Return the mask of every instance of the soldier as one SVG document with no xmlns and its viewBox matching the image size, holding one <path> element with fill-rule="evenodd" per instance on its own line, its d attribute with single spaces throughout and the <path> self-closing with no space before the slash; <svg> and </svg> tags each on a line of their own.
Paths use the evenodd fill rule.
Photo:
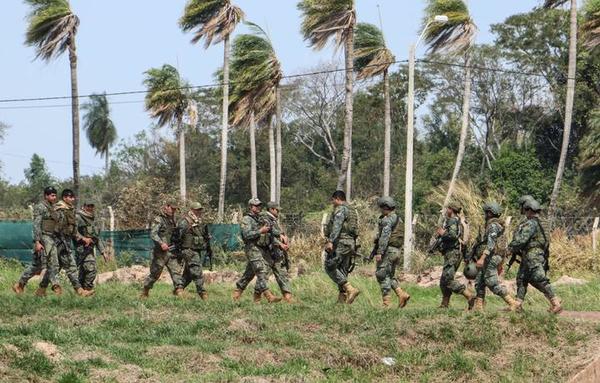
<svg viewBox="0 0 600 383">
<path fill-rule="evenodd" d="M 22 294 L 26 285 L 31 278 L 36 275 L 40 275 L 43 269 L 47 268 L 47 253 L 54 251 L 54 240 L 52 237 L 55 223 L 53 206 L 57 199 L 57 192 L 54 187 L 49 186 L 44 189 L 44 200 L 35 206 L 33 213 L 33 247 L 32 264 L 25 270 L 16 284 L 11 287 L 16 294 Z M 39 284 L 43 291 L 47 288 L 48 284 L 45 285 Z"/>
<path fill-rule="evenodd" d="M 498 243 L 504 231 L 503 225 L 499 219 L 502 211 L 501 206 L 495 202 L 488 202 L 482 207 L 485 215 L 485 231 L 477 241 L 484 248 L 476 262 L 479 272 L 476 279 L 476 287 L 477 297 L 475 301 L 474 308 L 477 312 L 483 310 L 485 298 L 486 286 L 495 294 L 501 297 L 509 306 L 509 311 L 516 311 L 519 306 L 513 297 L 508 294 L 506 287 L 499 283 L 499 270 L 501 270 L 503 262 L 503 256 L 498 253 Z"/>
<path fill-rule="evenodd" d="M 89 291 L 93 291 L 97 271 L 96 258 L 94 252 L 94 246 L 107 261 L 103 240 L 99 239 L 99 234 L 95 225 L 95 203 L 84 203 L 81 209 L 77 213 L 76 217 L 77 221 L 77 230 L 82 237 L 91 239 L 91 245 L 86 245 L 83 241 L 75 242 L 76 256 L 76 262 L 79 269 L 79 280 L 83 288 Z"/>
<path fill-rule="evenodd" d="M 260 236 L 270 232 L 270 228 L 266 225 L 260 226 L 260 213 L 262 210 L 262 203 L 258 198 L 253 198 L 248 201 L 249 211 L 242 219 L 241 223 L 242 237 L 245 247 L 245 253 L 247 261 L 245 270 L 242 276 L 236 283 L 236 288 L 233 293 L 233 301 L 239 300 L 243 292 L 254 277 L 257 278 L 255 285 L 254 296 L 254 302 L 259 303 L 263 295 L 269 303 L 279 302 L 281 298 L 275 296 L 269 291 L 267 283 L 267 266 L 265 261 L 266 257 L 267 247 L 259 245 Z"/>
<path fill-rule="evenodd" d="M 440 288 L 442 292 L 442 300 L 440 308 L 447 308 L 449 304 L 452 293 L 463 295 L 471 308 L 474 301 L 474 295 L 466 286 L 455 279 L 455 274 L 460 264 L 462 259 L 460 239 L 462 234 L 461 231 L 460 221 L 458 215 L 462 209 L 460 205 L 456 202 L 451 202 L 446 208 L 446 219 L 443 227 L 437 229 L 437 233 L 440 243 L 440 250 L 444 258 L 444 262 L 442 274 L 440 281 Z"/>
<path fill-rule="evenodd" d="M 526 220 L 518 228 L 511 242 L 508 247 L 511 253 L 521 253 L 521 261 L 517 276 L 517 303 L 521 309 L 526 294 L 528 285 L 530 284 L 543 293 L 550 303 L 549 312 L 557 314 L 561 312 L 562 308 L 560 299 L 556 296 L 547 276 L 547 258 L 548 238 L 538 218 L 538 213 L 542 210 L 540 205 L 534 198 L 524 200 L 522 204 L 521 209 L 522 213 L 526 216 Z"/>
<path fill-rule="evenodd" d="M 280 206 L 275 202 L 269 202 L 267 205 L 267 212 L 261 213 L 261 222 L 268 226 L 271 230 L 267 234 L 262 234 L 259 243 L 267 247 L 265 260 L 268 267 L 273 273 L 282 294 L 282 299 L 288 303 L 292 303 L 291 287 L 287 267 L 289 267 L 287 256 L 284 252 L 289 251 L 289 244 L 288 239 L 279 223 L 279 216 Z"/>
<path fill-rule="evenodd" d="M 338 297 L 338 303 L 343 303 L 352 304 L 356 297 L 360 294 L 360 290 L 353 287 L 348 281 L 348 277 L 354 266 L 354 260 L 356 248 L 356 240 L 358 233 L 358 218 L 356 210 L 350 206 L 346 201 L 346 194 L 339 190 L 334 192 L 331 198 L 331 202 L 334 208 L 333 212 L 330 217 L 325 232 L 327 242 L 324 249 L 327 255 L 324 263 L 324 267 L 327 274 L 338 287 L 339 292 Z"/>
<path fill-rule="evenodd" d="M 204 209 L 199 202 L 193 202 L 190 206 L 190 211 L 182 218 L 178 221 L 177 228 L 183 261 L 185 262 L 184 289 L 191 282 L 195 283 L 197 293 L 202 300 L 208 300 L 208 295 L 204 287 L 203 270 L 202 271 L 203 260 L 207 255 L 210 237 L 208 230 L 208 225 L 202 220 L 202 216 Z"/>
<path fill-rule="evenodd" d="M 75 209 L 75 203 L 76 197 L 73 191 L 69 189 L 64 189 L 61 194 L 61 200 L 54 205 L 55 219 L 54 235 L 53 236 L 55 247 L 52 251 L 48 252 L 48 266 L 47 271 L 42 280 L 41 286 L 47 286 L 48 282 L 53 282 L 52 290 L 58 295 L 62 295 L 62 289 L 58 282 L 58 276 L 60 269 L 64 270 L 72 286 L 78 295 L 85 297 L 94 295 L 94 292 L 83 289 L 79 280 L 78 269 L 75 260 L 71 251 L 71 242 L 83 243 L 86 246 L 90 246 L 92 242 L 91 238 L 84 237 L 78 232 Z M 41 287 L 36 294 L 41 296 L 45 295 L 45 288 Z"/>
<path fill-rule="evenodd" d="M 402 220 L 395 214 L 396 202 L 390 197 L 383 197 L 378 200 L 378 205 L 381 211 L 381 216 L 379 217 L 378 232 L 375 242 L 376 277 L 381 287 L 383 303 L 383 307 L 389 307 L 391 303 L 390 291 L 393 290 L 399 298 L 399 308 L 405 307 L 411 296 L 401 289 L 399 282 L 395 277 L 396 268 L 402 261 L 401 247 L 403 243 L 403 236 L 402 232 L 403 226 Z"/>
<path fill-rule="evenodd" d="M 176 226 L 175 213 L 177 209 L 177 202 L 172 200 L 166 202 L 161 209 L 160 213 L 156 216 L 152 224 L 150 236 L 154 243 L 149 276 L 145 279 L 142 292 L 140 298 L 144 299 L 149 296 L 149 292 L 160 277 L 164 268 L 166 267 L 171 277 L 174 288 L 173 294 L 180 297 L 183 293 L 183 268 L 181 262 L 174 255 L 171 251 L 173 242 L 173 236 Z"/>
</svg>

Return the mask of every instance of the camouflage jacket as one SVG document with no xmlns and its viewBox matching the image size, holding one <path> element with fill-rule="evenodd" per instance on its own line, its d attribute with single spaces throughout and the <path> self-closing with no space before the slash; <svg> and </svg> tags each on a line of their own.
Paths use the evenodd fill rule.
<svg viewBox="0 0 600 383">
<path fill-rule="evenodd" d="M 440 248 L 442 252 L 445 252 L 453 250 L 457 250 L 460 248 L 459 237 L 460 233 L 459 222 L 459 217 L 452 217 L 445 220 L 443 228 L 446 232 L 440 238 L 441 244 Z"/>
<path fill-rule="evenodd" d="M 150 237 L 154 242 L 156 246 L 160 246 L 161 243 L 165 243 L 170 245 L 172 241 L 172 236 L 176 226 L 175 221 L 175 217 L 166 215 L 164 212 L 162 212 L 156 216 L 151 227 Z"/>
<path fill-rule="evenodd" d="M 376 239 L 378 246 L 375 252 L 380 255 L 383 255 L 390 244 L 390 239 L 393 231 L 398 227 L 396 226 L 401 224 L 401 220 L 399 218 L 396 213 L 393 212 L 388 215 L 383 215 L 379 217 L 378 227 L 378 231 Z"/>
<path fill-rule="evenodd" d="M 257 245 L 257 243 L 260 238 L 260 228 L 259 224 L 260 216 L 250 213 L 248 213 L 242 218 L 241 223 L 241 232 L 243 241 L 247 245 Z"/>
<path fill-rule="evenodd" d="M 75 241 L 79 241 L 83 239 L 83 238 L 77 229 L 77 224 L 76 215 L 75 211 L 74 206 L 70 205 L 63 200 L 61 200 L 54 205 L 54 209 L 56 214 L 57 222 L 56 233 L 64 239 L 71 239 Z"/>
<path fill-rule="evenodd" d="M 53 234 L 55 229 L 57 215 L 54 212 L 54 208 L 52 204 L 44 200 L 35 206 L 33 212 L 33 241 L 41 241 L 44 239 L 42 237 L 44 233 L 49 234 Z"/>
<path fill-rule="evenodd" d="M 481 240 L 485 246 L 480 249 L 487 250 L 491 256 L 497 252 L 498 242 L 504 231 L 503 226 L 497 218 L 493 218 L 486 221 L 486 226 L 484 236 Z"/>
<path fill-rule="evenodd" d="M 265 234 L 261 234 L 258 244 L 264 247 L 265 246 L 273 245 L 278 246 L 281 242 L 281 235 L 284 234 L 283 230 L 279 222 L 279 219 L 273 215 L 269 212 L 264 212 L 259 215 L 259 227 L 266 225 L 270 227 L 271 231 Z"/>
<path fill-rule="evenodd" d="M 528 219 L 520 225 L 508 247 L 513 252 L 523 252 L 527 254 L 537 253 L 535 254 L 543 253 L 546 243 L 547 238 L 545 239 L 537 217 L 533 217 Z"/>
<path fill-rule="evenodd" d="M 183 248 L 198 250 L 206 249 L 209 240 L 208 225 L 199 218 L 191 211 L 178 221 L 177 228 L 179 232 L 181 244 Z"/>
<path fill-rule="evenodd" d="M 77 227 L 78 232 L 81 236 L 93 239 L 93 244 L 95 245 L 99 252 L 104 253 L 104 246 L 103 241 L 99 238 L 99 233 L 95 225 L 95 216 L 83 210 L 81 210 L 76 213 Z"/>
<path fill-rule="evenodd" d="M 352 223 L 350 221 L 352 215 L 356 216 L 356 211 L 351 211 L 352 207 L 350 207 L 348 203 L 344 202 L 344 203 L 336 207 L 330 216 L 326 231 L 326 235 L 329 242 L 334 243 L 341 239 L 350 239 L 354 240 L 356 237 L 356 227 L 351 227 L 356 225 L 356 222 Z"/>
</svg>

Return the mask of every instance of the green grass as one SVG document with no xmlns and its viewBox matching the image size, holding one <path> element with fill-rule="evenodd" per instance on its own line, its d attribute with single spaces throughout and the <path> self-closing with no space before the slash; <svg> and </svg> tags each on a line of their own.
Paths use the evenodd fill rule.
<svg viewBox="0 0 600 383">
<path fill-rule="evenodd" d="M 524 314 L 501 313 L 502 301 L 490 296 L 484 314 L 465 312 L 463 297 L 454 296 L 449 310 L 436 309 L 440 298 L 438 288 L 423 289 L 413 285 L 406 286 L 412 298 L 406 309 L 381 310 L 379 290 L 374 279 L 355 276 L 351 281 L 363 291 L 353 306 L 335 305 L 336 289 L 322 273 L 313 273 L 292 281 L 299 304 L 253 305 L 249 290 L 238 304 L 230 300 L 232 285 L 209 285 L 210 301 L 202 302 L 190 293 L 187 299 L 174 299 L 167 285 L 157 285 L 146 302 L 138 300 L 139 286 L 115 284 L 99 285 L 96 296 L 88 299 L 77 298 L 70 290 L 61 297 L 50 296 L 42 299 L 33 296 L 34 284 L 19 298 L 9 289 L 20 273 L 20 268 L 0 263 L 0 299 L 3 303 L 0 313 L 0 377 L 2 381 L 103 382 L 140 381 L 181 382 L 238 381 L 245 377 L 263 378 L 269 381 L 367 381 L 398 382 L 482 381 L 492 382 L 565 381 L 600 344 L 600 325 L 592 322 L 576 322 L 547 314 L 543 296 L 531 289 Z M 568 310 L 600 310 L 600 279 L 586 285 L 557 288 Z M 62 357 L 51 360 L 35 349 L 32 344 L 43 341 L 57 345 Z M 381 362 L 384 357 L 394 358 L 396 363 L 390 367 Z"/>
</svg>

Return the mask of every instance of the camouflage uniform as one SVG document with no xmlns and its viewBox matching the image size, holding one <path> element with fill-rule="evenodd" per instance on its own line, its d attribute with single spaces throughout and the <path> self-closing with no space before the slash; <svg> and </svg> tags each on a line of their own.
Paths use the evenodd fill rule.
<svg viewBox="0 0 600 383">
<path fill-rule="evenodd" d="M 205 293 L 202 265 L 207 252 L 209 239 L 208 224 L 204 223 L 190 210 L 187 215 L 179 220 L 177 227 L 181 236 L 181 247 L 182 257 L 185 264 L 184 281 L 184 287 L 187 287 L 191 282 L 195 283 L 198 295 Z"/>
<path fill-rule="evenodd" d="M 478 238 L 477 242 L 483 242 L 484 246 L 483 251 L 487 253 L 484 262 L 483 269 L 478 273 L 475 284 L 478 298 L 485 298 L 486 286 L 495 294 L 503 298 L 507 295 L 507 288 L 499 283 L 498 267 L 503 263 L 503 257 L 497 253 L 497 244 L 504 231 L 503 226 L 498 218 L 489 218 L 486 223 L 486 228 L 482 238 Z"/>
<path fill-rule="evenodd" d="M 328 241 L 334 244 L 334 251 L 328 254 L 324 263 L 324 267 L 327 274 L 338 287 L 340 292 L 344 292 L 343 286 L 347 283 L 348 275 L 354 260 L 356 248 L 357 227 L 357 215 L 355 210 L 349 206 L 347 202 L 336 207 L 330 217 L 326 230 L 326 234 Z"/>
<path fill-rule="evenodd" d="M 281 243 L 281 235 L 284 233 L 279 223 L 278 218 L 269 212 L 264 212 L 260 214 L 260 222 L 259 226 L 268 225 L 272 230 L 268 233 L 260 235 L 259 244 L 264 246 L 268 249 L 265 253 L 265 261 L 267 265 L 272 272 L 282 293 L 291 293 L 291 287 L 287 271 L 283 264 L 283 255 L 282 250 L 278 247 Z"/>
<path fill-rule="evenodd" d="M 172 240 L 172 236 L 176 226 L 174 216 L 169 216 L 162 211 L 154 220 L 151 229 L 150 236 L 154 243 L 154 246 L 150 268 L 150 272 L 144 283 L 144 288 L 146 291 L 152 288 L 161 275 L 164 268 L 166 267 L 171 277 L 175 290 L 183 288 L 183 266 L 181 260 L 176 258 L 170 251 L 163 251 L 161 248 L 161 243 L 171 244 Z"/>
<path fill-rule="evenodd" d="M 236 283 L 236 287 L 241 291 L 245 290 L 248 285 L 256 275 L 255 294 L 259 295 L 268 290 L 267 281 L 267 266 L 265 260 L 267 255 L 266 247 L 259 245 L 260 233 L 259 216 L 252 213 L 249 213 L 242 218 L 241 225 L 242 236 L 245 246 L 245 251 L 247 262 L 245 270 L 242 276 Z"/>
<path fill-rule="evenodd" d="M 89 246 L 80 241 L 75 243 L 76 255 L 76 262 L 79 269 L 79 280 L 83 288 L 91 291 L 94 287 L 94 283 L 97 273 L 96 257 L 94 253 L 94 246 L 101 254 L 105 251 L 103 242 L 100 240 L 98 232 L 94 222 L 95 218 L 94 215 L 89 213 L 82 209 L 77 214 L 77 230 L 81 236 L 92 239 L 93 243 Z"/>
<path fill-rule="evenodd" d="M 53 239 L 56 222 L 56 215 L 52 204 L 45 200 L 36 205 L 33 212 L 33 242 L 39 241 L 46 249 L 38 253 L 33 252 L 32 259 L 32 264 L 24 271 L 19 280 L 19 285 L 23 287 L 27 284 L 30 279 L 36 275 L 40 275 L 43 269 L 47 269 L 48 256 L 56 257 L 56 252 L 55 239 Z M 50 282 L 56 284 L 57 280 L 42 279 L 42 283 L 40 283 L 40 287 L 47 288 Z"/>
<path fill-rule="evenodd" d="M 382 255 L 381 260 L 376 265 L 376 277 L 384 296 L 388 295 L 391 291 L 399 288 L 399 282 L 395 276 L 397 266 L 403 262 L 401 248 L 401 238 L 392 237 L 392 233 L 396 231 L 402 224 L 402 220 L 393 212 L 386 216 L 382 215 L 379 219 L 378 227 L 379 227 L 377 238 L 378 244 L 376 251 L 377 255 Z"/>
<path fill-rule="evenodd" d="M 460 229 L 459 227 L 460 223 L 458 217 L 452 217 L 446 219 L 444 226 L 445 233 L 440 238 L 440 249 L 444 258 L 444 262 L 442 274 L 440 281 L 440 288 L 444 296 L 448 298 L 452 293 L 461 294 L 465 291 L 466 286 L 455 279 L 455 274 L 462 260 L 459 241 Z"/>
<path fill-rule="evenodd" d="M 544 248 L 545 242 L 541 227 L 537 217 L 529 218 L 519 226 L 508 248 L 513 252 L 522 252 L 523 254 L 517 276 L 517 297 L 520 301 L 524 300 L 527 290 L 528 285 L 530 284 L 543 293 L 549 301 L 556 297 L 549 280 L 546 275 L 545 266 Z"/>
</svg>

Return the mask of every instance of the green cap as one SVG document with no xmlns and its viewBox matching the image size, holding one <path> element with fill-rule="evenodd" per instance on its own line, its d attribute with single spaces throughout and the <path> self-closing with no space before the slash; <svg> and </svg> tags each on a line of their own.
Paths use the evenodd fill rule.
<svg viewBox="0 0 600 383">
<path fill-rule="evenodd" d="M 278 203 L 273 201 L 271 201 L 267 203 L 267 208 L 270 209 L 275 209 L 280 210 L 280 207 Z"/>
<path fill-rule="evenodd" d="M 450 201 L 452 202 L 448 203 L 447 208 L 449 208 L 458 213 L 462 210 L 462 207 L 458 201 Z"/>
<path fill-rule="evenodd" d="M 248 201 L 248 205 L 251 206 L 258 206 L 262 205 L 262 202 L 257 198 L 252 198 Z"/>
<path fill-rule="evenodd" d="M 490 212 L 497 217 L 501 216 L 502 210 L 500 204 L 494 201 L 489 201 L 484 204 L 483 209 L 484 212 Z"/>
<path fill-rule="evenodd" d="M 395 209 L 396 208 L 396 204 L 393 198 L 389 197 L 390 196 L 386 196 L 378 199 L 378 206 L 381 208 Z"/>
<path fill-rule="evenodd" d="M 201 203 L 197 202 L 192 202 L 190 205 L 190 209 L 195 210 L 197 210 L 204 209 Z"/>
</svg>

